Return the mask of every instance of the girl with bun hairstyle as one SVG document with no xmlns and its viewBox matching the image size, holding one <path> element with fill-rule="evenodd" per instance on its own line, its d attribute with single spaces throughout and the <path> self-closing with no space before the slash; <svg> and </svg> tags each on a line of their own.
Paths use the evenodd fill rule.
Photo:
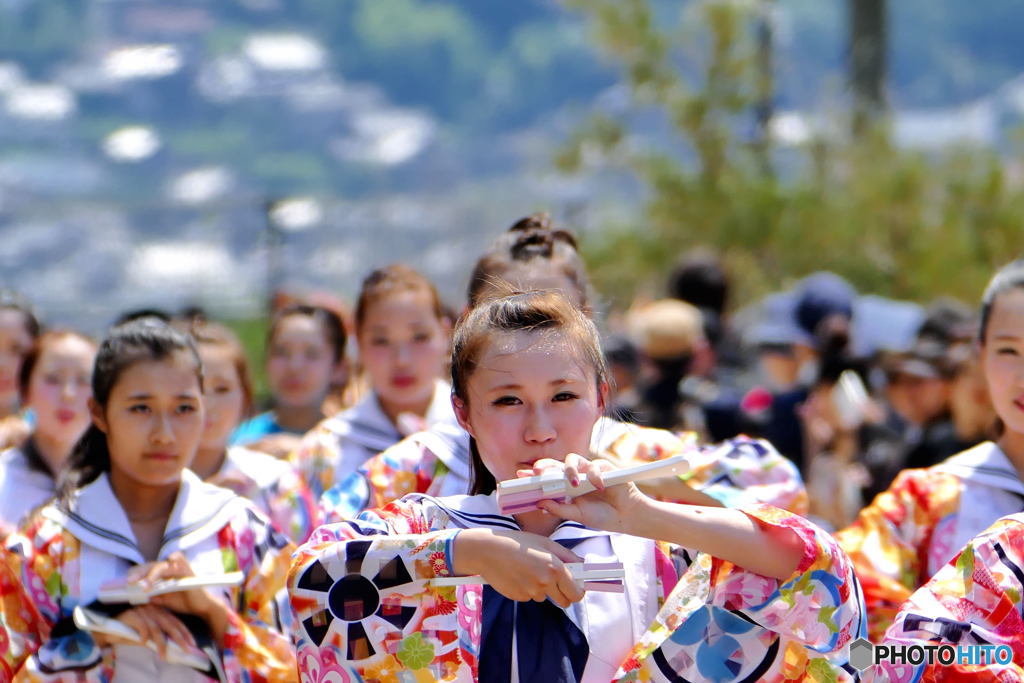
<svg viewBox="0 0 1024 683">
<path fill-rule="evenodd" d="M 843 666 L 843 648 L 862 633 L 857 584 L 848 560 L 829 536 L 798 516 L 769 506 L 734 509 L 659 502 L 643 494 L 631 483 L 605 487 L 602 479 L 615 465 L 589 454 L 590 440 L 607 395 L 607 373 L 595 326 L 577 307 L 555 292 L 529 292 L 484 301 L 465 315 L 456 330 L 452 360 L 453 403 L 460 423 L 472 436 L 473 495 L 434 497 L 415 493 L 349 521 L 321 527 L 298 552 L 289 579 L 302 680 L 336 678 L 485 681 L 761 681 L 851 679 Z M 585 478 L 597 489 L 566 503 L 543 501 L 540 509 L 513 515 L 499 514 L 494 482 L 555 471 L 574 484 Z M 623 593 L 584 590 L 565 565 L 579 561 L 623 563 Z M 450 576 L 480 576 L 487 585 L 441 586 L 430 581 Z"/>
<path fill-rule="evenodd" d="M 746 503 L 763 502 L 801 514 L 806 512 L 807 498 L 796 468 L 765 441 L 741 438 L 714 445 L 698 446 L 696 434 L 646 428 L 602 416 L 594 425 L 590 451 L 623 465 L 653 460 L 687 452 L 691 471 L 683 479 L 672 477 L 643 484 L 645 492 L 665 500 L 734 506 Z M 468 493 L 471 475 L 469 436 L 460 426 L 440 422 L 428 430 L 418 432 L 367 461 L 357 472 L 340 481 L 321 498 L 321 517 L 326 521 L 338 521 L 355 516 L 362 509 L 382 506 L 411 492 L 445 495 Z M 572 233 L 554 228 L 545 213 L 522 218 L 501 235 L 473 267 L 467 296 L 470 310 L 512 288 L 557 291 L 589 317 L 595 301 Z"/>
</svg>

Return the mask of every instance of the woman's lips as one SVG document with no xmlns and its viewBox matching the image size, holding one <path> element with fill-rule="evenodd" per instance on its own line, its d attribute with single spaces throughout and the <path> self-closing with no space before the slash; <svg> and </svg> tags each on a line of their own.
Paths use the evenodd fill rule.
<svg viewBox="0 0 1024 683">
<path fill-rule="evenodd" d="M 409 376 L 396 376 L 391 379 L 391 384 L 397 388 L 407 388 L 412 386 L 416 383 L 415 377 Z"/>
<path fill-rule="evenodd" d="M 76 413 L 71 410 L 59 410 L 56 414 L 57 419 L 60 423 L 65 424 L 72 422 L 76 418 Z"/>
<path fill-rule="evenodd" d="M 178 456 L 174 453 L 164 452 L 152 452 L 143 454 L 145 459 L 154 460 L 165 462 L 176 460 Z"/>
</svg>

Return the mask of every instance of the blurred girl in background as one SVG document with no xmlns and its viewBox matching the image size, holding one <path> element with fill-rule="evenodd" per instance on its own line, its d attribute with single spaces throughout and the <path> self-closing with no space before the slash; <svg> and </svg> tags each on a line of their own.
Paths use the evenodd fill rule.
<svg viewBox="0 0 1024 683">
<path fill-rule="evenodd" d="M 277 530 L 297 542 L 302 543 L 316 525 L 314 500 L 304 482 L 287 462 L 242 446 L 228 446 L 228 439 L 252 406 L 252 392 L 246 357 L 237 337 L 226 327 L 215 322 L 201 321 L 187 326 L 187 330 L 196 341 L 203 367 L 205 422 L 203 434 L 190 469 L 206 481 L 229 489 L 253 502 L 271 521 Z"/>
<path fill-rule="evenodd" d="M 301 304 L 289 304 L 276 313 L 271 322 L 267 343 L 266 371 L 274 408 L 242 423 L 231 437 L 234 445 L 255 445 L 255 449 L 283 458 L 297 445 L 300 437 L 324 419 L 323 404 L 335 378 L 343 369 L 347 337 L 342 320 L 336 313 L 324 307 Z"/>
<path fill-rule="evenodd" d="M 853 567 L 829 536 L 799 517 L 768 506 L 739 510 L 658 502 L 642 494 L 633 483 L 605 488 L 602 478 L 613 465 L 605 460 L 588 460 L 591 436 L 605 408 L 607 373 L 595 326 L 578 308 L 557 293 L 536 291 L 483 301 L 459 322 L 452 355 L 453 401 L 461 425 L 472 435 L 473 494 L 438 498 L 414 494 L 351 521 L 320 527 L 299 553 L 288 583 L 297 626 L 299 667 L 305 679 L 395 680 L 402 672 L 412 680 L 549 681 L 670 680 L 761 681 L 812 680 L 844 676 L 842 649 L 863 630 Z M 539 509 L 512 515 L 500 515 L 494 493 L 496 482 L 551 471 L 564 475 L 567 482 L 588 479 L 598 489 L 564 504 L 543 500 Z M 565 565 L 580 562 L 623 562 L 623 592 L 584 591 Z M 477 575 L 480 580 L 458 588 L 432 585 L 434 578 Z"/>
<path fill-rule="evenodd" d="M 450 387 L 442 378 L 445 372 L 451 325 L 433 283 L 420 273 L 404 265 L 392 265 L 372 272 L 363 282 L 355 312 L 356 334 L 360 362 L 371 388 L 355 406 L 323 422 L 308 434 L 293 455 L 294 461 L 310 487 L 317 496 L 364 464 L 366 460 L 412 433 L 437 423 L 456 424 L 450 401 Z"/>
<path fill-rule="evenodd" d="M 864 590 L 872 638 L 878 640 L 893 621 L 902 603 L 952 558 L 957 551 L 1001 516 L 1020 511 L 1024 494 L 1024 391 L 1020 361 L 1024 354 L 1024 259 L 1003 267 L 991 280 L 983 296 L 980 319 L 980 364 L 986 380 L 991 404 L 1000 421 L 997 438 L 971 448 L 929 468 L 903 470 L 887 490 L 861 511 L 853 524 L 835 535 L 854 562 Z"/>
<path fill-rule="evenodd" d="M 806 496 L 795 468 L 766 442 L 739 438 L 725 444 L 696 448 L 696 436 L 640 427 L 604 417 L 596 423 L 590 450 L 621 464 L 654 460 L 683 452 L 690 453 L 690 471 L 683 482 L 676 476 L 644 484 L 644 492 L 669 500 L 708 505 L 718 501 L 731 505 L 758 500 L 800 513 L 806 509 Z M 321 499 L 321 517 L 326 521 L 339 521 L 353 516 L 366 507 L 379 507 L 412 492 L 446 495 L 466 493 L 469 489 L 470 473 L 469 435 L 459 426 L 440 422 L 429 429 L 414 434 L 367 461 L 365 465 L 327 491 Z M 469 309 L 512 289 L 558 291 L 586 315 L 591 315 L 593 298 L 583 262 L 571 232 L 553 228 L 546 214 L 537 214 L 521 219 L 501 235 L 475 265 L 469 282 L 468 301 Z"/>
<path fill-rule="evenodd" d="M 22 398 L 19 391 L 19 374 L 22 360 L 41 331 L 41 326 L 28 301 L 20 295 L 10 290 L 0 290 L 0 449 L 20 444 L 28 434 L 30 426 L 22 412 Z"/>
<path fill-rule="evenodd" d="M 25 407 L 33 411 L 35 424 L 31 433 L 21 446 L 12 448 L 0 455 L 0 538 L 14 530 L 26 514 L 52 497 L 56 490 L 57 475 L 90 421 L 87 401 L 91 395 L 91 374 L 96 351 L 96 342 L 81 334 L 70 331 L 51 331 L 43 334 L 35 341 L 22 362 L 18 382 Z"/>
<path fill-rule="evenodd" d="M 204 483 L 187 468 L 203 436 L 203 370 L 193 340 L 162 323 L 140 321 L 115 328 L 98 350 L 92 381 L 91 424 L 64 469 L 56 500 L 37 512 L 7 542 L 9 568 L 17 573 L 31 603 L 27 628 L 18 634 L 0 634 L 0 641 L 27 643 L 10 664 L 23 681 L 206 681 L 211 677 L 229 681 L 292 680 L 295 675 L 294 653 L 284 632 L 287 610 L 278 609 L 292 547 L 249 502 L 227 490 Z M 158 596 L 141 605 L 117 604 L 104 606 L 104 613 L 131 628 L 154 649 L 118 637 L 79 629 L 72 617 L 75 606 L 93 606 L 103 583 L 118 580 L 141 586 L 196 574 L 222 574 L 235 571 L 243 573 L 242 584 L 230 588 L 192 589 Z M 204 670 L 164 660 L 170 641 L 189 652 L 205 646 Z"/>
</svg>

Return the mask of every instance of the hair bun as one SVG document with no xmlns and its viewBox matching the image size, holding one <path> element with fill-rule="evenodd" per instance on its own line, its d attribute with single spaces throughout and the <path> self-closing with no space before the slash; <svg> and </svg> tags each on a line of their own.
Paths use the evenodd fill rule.
<svg viewBox="0 0 1024 683">
<path fill-rule="evenodd" d="M 552 222 L 548 213 L 544 212 L 539 212 L 520 219 L 509 228 L 509 232 L 520 231 L 528 231 L 539 230 L 549 232 L 552 230 Z"/>
</svg>

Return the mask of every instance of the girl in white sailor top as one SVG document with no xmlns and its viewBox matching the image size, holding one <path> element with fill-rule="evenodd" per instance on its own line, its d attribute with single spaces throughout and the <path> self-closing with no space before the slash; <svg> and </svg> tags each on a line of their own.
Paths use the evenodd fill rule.
<svg viewBox="0 0 1024 683">
<path fill-rule="evenodd" d="M 854 670 L 843 670 L 843 648 L 863 632 L 856 581 L 847 559 L 828 535 L 795 515 L 767 506 L 733 509 L 659 502 L 645 496 L 632 484 L 603 487 L 608 461 L 585 459 L 594 424 L 601 414 L 607 390 L 604 363 L 593 322 L 558 294 L 535 292 L 486 301 L 466 314 L 456 330 L 452 362 L 453 404 L 460 423 L 472 435 L 474 495 L 439 498 L 414 494 L 348 521 L 321 527 L 297 553 L 289 580 L 302 680 L 608 681 L 613 680 L 851 680 Z M 540 510 L 500 515 L 494 495 L 495 482 L 552 470 L 562 473 L 573 486 L 585 477 L 598 489 L 565 504 L 542 500 Z M 625 568 L 624 594 L 583 590 L 565 564 L 582 560 L 593 563 L 621 562 Z M 437 586 L 434 579 L 478 575 L 490 585 Z"/>
<path fill-rule="evenodd" d="M 455 423 L 450 400 L 450 386 L 442 380 L 448 353 L 450 326 L 435 287 L 425 276 L 404 265 L 397 264 L 373 271 L 363 282 L 355 312 L 356 336 L 361 364 L 367 375 L 371 390 L 354 406 L 323 422 L 308 433 L 291 457 L 317 497 L 376 454 L 401 440 L 404 436 L 439 422 Z"/>
<path fill-rule="evenodd" d="M 277 530 L 298 543 L 304 542 L 316 525 L 316 504 L 303 480 L 291 465 L 270 455 L 240 446 L 227 446 L 230 436 L 252 404 L 252 393 L 246 356 L 237 337 L 224 325 L 208 321 L 192 321 L 186 327 L 197 344 L 204 371 L 204 400 L 205 422 L 202 437 L 190 469 L 206 481 L 229 489 L 253 502 L 271 521 Z"/>
<path fill-rule="evenodd" d="M 90 378 L 97 345 L 92 339 L 73 331 L 50 331 L 37 338 L 22 363 L 19 375 L 19 384 L 24 403 L 34 414 L 34 429 L 23 444 L 0 454 L 0 540 L 15 529 L 27 513 L 53 497 L 56 489 L 56 475 L 90 422 L 87 402 L 91 392 Z"/>
<path fill-rule="evenodd" d="M 665 430 L 646 428 L 604 417 L 595 423 L 590 451 L 622 464 L 654 460 L 684 452 L 689 456 L 690 470 L 684 482 L 675 475 L 642 485 L 645 492 L 664 500 L 709 505 L 714 499 L 730 507 L 758 501 L 804 515 L 807 509 L 807 496 L 796 468 L 766 441 L 740 437 L 721 444 L 697 445 L 696 433 L 675 434 Z M 411 492 L 440 496 L 467 493 L 471 471 L 468 434 L 456 424 L 440 423 L 409 436 L 370 459 L 347 477 L 338 479 L 320 498 L 320 517 L 324 523 L 352 518 L 365 508 L 381 507 Z M 568 231 L 554 228 L 545 214 L 537 214 L 518 220 L 476 261 L 466 294 L 469 308 L 500 295 L 508 285 L 520 290 L 552 290 L 560 292 L 583 312 L 591 316 L 593 295 L 589 287 L 585 264 L 576 249 L 575 237 Z"/>
<path fill-rule="evenodd" d="M 22 397 L 19 391 L 19 369 L 25 355 L 31 347 L 33 340 L 41 333 L 41 325 L 29 302 L 18 293 L 10 290 L 0 289 L 0 450 L 21 444 L 30 430 L 29 420 L 22 410 Z"/>
<path fill-rule="evenodd" d="M 92 423 L 65 468 L 57 500 L 33 515 L 7 543 L 30 606 L 27 632 L 17 637 L 31 644 L 14 659 L 15 681 L 202 681 L 214 678 L 230 681 L 285 681 L 294 679 L 294 657 L 289 639 L 282 632 L 286 610 L 278 609 L 291 546 L 249 502 L 225 489 L 206 484 L 186 468 L 194 454 L 203 430 L 202 371 L 193 340 L 162 323 L 140 321 L 117 327 L 99 348 L 93 375 Z M 199 588 L 152 597 L 144 605 L 102 604 L 97 601 L 101 585 L 119 580 L 144 587 L 161 580 L 241 571 L 241 584 L 230 588 Z M 117 636 L 79 628 L 73 615 L 76 605 L 100 612 L 133 629 L 149 648 Z M 167 660 L 171 643 L 194 654 L 201 648 L 204 659 L 188 666 Z"/>
</svg>

